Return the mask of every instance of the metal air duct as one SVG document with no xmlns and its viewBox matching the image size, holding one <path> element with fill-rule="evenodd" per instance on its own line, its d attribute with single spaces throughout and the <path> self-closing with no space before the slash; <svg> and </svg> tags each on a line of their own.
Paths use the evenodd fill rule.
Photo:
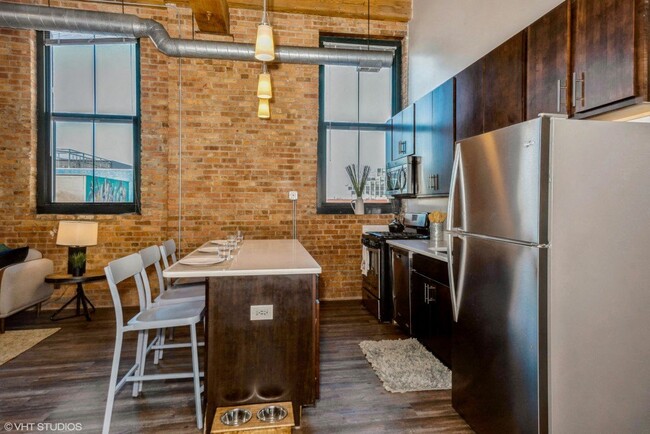
<svg viewBox="0 0 650 434">
<path fill-rule="evenodd" d="M 0 2 L 0 27 L 18 29 L 31 29 L 35 30 L 101 34 L 138 38 L 149 37 L 161 52 L 172 57 L 200 58 L 243 61 L 255 61 L 253 44 L 205 41 L 171 38 L 165 29 L 159 22 L 149 19 L 143 19 L 134 15 L 50 7 Z M 287 63 L 355 66 L 363 68 L 372 68 L 391 67 L 394 54 L 388 52 L 333 49 L 304 47 L 283 46 L 276 48 L 275 62 Z"/>
</svg>

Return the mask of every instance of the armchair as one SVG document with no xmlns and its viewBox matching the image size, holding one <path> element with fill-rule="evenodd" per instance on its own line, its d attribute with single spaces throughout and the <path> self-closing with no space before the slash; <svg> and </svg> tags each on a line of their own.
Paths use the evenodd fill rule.
<svg viewBox="0 0 650 434">
<path fill-rule="evenodd" d="M 5 319 L 18 312 L 36 305 L 39 311 L 41 303 L 49 299 L 53 292 L 53 286 L 44 282 L 45 276 L 53 272 L 53 262 L 48 259 L 42 258 L 42 254 L 34 249 L 30 249 L 24 262 L 12 264 L 0 269 L 0 334 L 5 332 Z"/>
</svg>

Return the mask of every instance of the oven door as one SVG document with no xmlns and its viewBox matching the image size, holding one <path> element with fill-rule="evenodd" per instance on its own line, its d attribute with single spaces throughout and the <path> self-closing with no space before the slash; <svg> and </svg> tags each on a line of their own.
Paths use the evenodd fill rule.
<svg viewBox="0 0 650 434">
<path fill-rule="evenodd" d="M 380 298 L 382 282 L 381 281 L 381 267 L 382 255 L 381 248 L 367 247 L 369 256 L 369 268 L 366 275 L 362 275 L 362 298 L 364 306 L 375 316 L 380 320 Z"/>
</svg>

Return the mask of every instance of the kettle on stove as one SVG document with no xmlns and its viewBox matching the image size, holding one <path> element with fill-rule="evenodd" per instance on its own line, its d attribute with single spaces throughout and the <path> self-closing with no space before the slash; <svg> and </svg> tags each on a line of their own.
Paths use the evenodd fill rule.
<svg viewBox="0 0 650 434">
<path fill-rule="evenodd" d="M 397 213 L 393 220 L 389 223 L 388 228 L 391 233 L 400 233 L 404 231 L 404 225 L 399 221 Z"/>
</svg>

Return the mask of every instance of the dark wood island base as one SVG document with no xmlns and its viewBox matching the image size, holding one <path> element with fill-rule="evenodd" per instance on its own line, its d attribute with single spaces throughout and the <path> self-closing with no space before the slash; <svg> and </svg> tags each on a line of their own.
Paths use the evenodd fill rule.
<svg viewBox="0 0 650 434">
<path fill-rule="evenodd" d="M 206 304 L 206 339 L 205 364 L 206 432 L 210 432 L 217 407 L 229 407 L 239 405 L 292 401 L 294 408 L 294 421 L 296 426 L 300 426 L 301 405 L 314 405 L 318 396 L 319 374 L 319 321 L 318 276 L 314 274 L 293 274 L 289 275 L 265 275 L 209 277 Z M 272 319 L 251 319 L 254 314 L 250 306 L 272 306 Z"/>
</svg>

